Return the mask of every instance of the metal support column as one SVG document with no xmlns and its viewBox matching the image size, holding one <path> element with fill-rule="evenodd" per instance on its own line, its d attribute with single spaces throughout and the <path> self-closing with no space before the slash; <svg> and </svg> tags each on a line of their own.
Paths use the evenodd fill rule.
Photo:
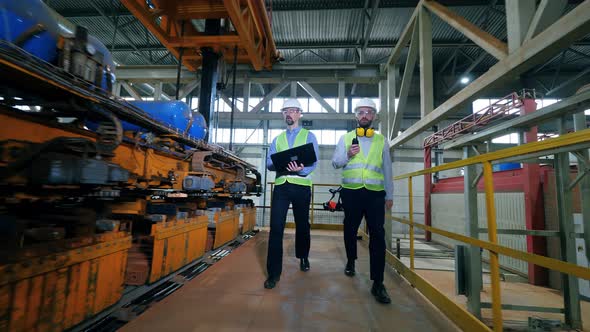
<svg viewBox="0 0 590 332">
<path fill-rule="evenodd" d="M 509 53 L 512 53 L 520 47 L 525 39 L 529 27 L 535 13 L 536 6 L 535 5 L 535 0 L 506 0 L 507 34 Z"/>
<path fill-rule="evenodd" d="M 479 247 L 472 245 L 468 247 L 467 262 L 467 305 L 469 312 L 481 320 L 481 298 L 480 294 L 482 287 L 482 277 L 481 254 Z M 465 222 L 465 234 L 478 240 L 479 236 L 477 194 L 477 183 L 474 183 L 478 177 L 476 164 L 464 167 L 464 184 Z M 463 149 L 463 158 L 466 159 L 475 156 L 474 148 L 466 145 Z"/>
<path fill-rule="evenodd" d="M 251 84 L 249 79 L 245 79 L 243 85 L 243 112 L 249 112 L 249 100 L 250 96 Z"/>
<path fill-rule="evenodd" d="M 263 124 L 263 138 L 264 154 L 263 152 L 264 157 L 261 161 L 261 168 L 264 169 L 262 179 L 263 197 L 263 201 L 261 205 L 264 207 L 262 213 L 262 227 L 266 226 L 265 223 L 266 218 L 267 194 L 268 171 L 266 166 L 266 162 L 268 155 L 270 142 L 269 137 L 269 120 L 265 120 Z M 268 111 L 268 104 L 265 108 L 266 111 Z"/>
<path fill-rule="evenodd" d="M 338 84 L 338 110 L 336 110 L 340 113 L 344 113 L 344 109 L 345 93 L 345 82 L 341 81 L 339 81 Z"/>
<path fill-rule="evenodd" d="M 398 76 L 398 69 L 396 65 L 389 65 L 389 68 L 387 72 L 387 92 L 388 99 L 387 106 L 388 106 L 386 118 L 388 122 L 388 130 L 386 138 L 388 142 L 390 140 L 394 137 L 397 136 L 397 132 L 393 132 L 394 121 L 396 114 L 396 99 Z"/>
<path fill-rule="evenodd" d="M 113 92 L 112 92 L 114 96 L 119 97 L 121 96 L 121 90 L 122 86 L 120 82 L 115 83 L 115 84 L 113 88 Z"/>
<path fill-rule="evenodd" d="M 219 59 L 219 55 L 214 52 L 212 48 L 204 47 L 201 49 L 202 55 L 201 90 L 200 89 L 199 107 L 199 111 L 204 117 L 207 124 L 210 124 L 210 119 L 212 119 L 214 112 L 214 100 L 216 93 L 216 88 L 218 76 L 217 69 Z M 205 25 L 205 34 L 210 35 L 216 35 L 220 34 L 220 19 L 207 19 Z M 208 141 L 208 133 L 204 139 Z M 211 131 L 211 127 L 209 127 L 209 132 Z"/>
<path fill-rule="evenodd" d="M 431 113 L 434 108 L 433 87 L 432 40 L 432 26 L 430 12 L 424 7 L 420 8 L 418 24 L 419 28 L 419 42 L 420 74 L 420 90 L 421 112 L 421 118 L 422 118 Z"/>
<path fill-rule="evenodd" d="M 387 80 L 383 80 L 379 82 L 379 96 L 380 100 L 379 111 L 380 116 L 379 123 L 379 130 L 382 134 L 387 136 L 390 130 L 389 127 L 389 122 L 387 117 L 388 109 L 388 96 L 389 92 L 387 86 Z M 393 232 L 393 222 L 386 222 L 384 225 L 386 243 L 386 247 L 388 250 L 392 250 Z M 391 216 L 391 210 L 386 210 L 385 213 Z M 387 138 L 385 144 L 389 144 Z"/>
<path fill-rule="evenodd" d="M 291 81 L 290 84 L 290 98 L 297 98 L 297 81 Z"/>
<path fill-rule="evenodd" d="M 379 100 L 379 106 L 378 104 L 379 112 L 379 126 L 378 130 L 383 134 L 386 135 L 388 131 L 387 114 L 388 104 L 387 106 L 388 98 L 387 81 L 385 80 L 380 81 L 378 86 Z"/>
<path fill-rule="evenodd" d="M 580 189 L 580 200 L 583 223 L 584 241 L 587 259 L 590 261 L 590 174 L 586 174 L 579 183 Z M 575 131 L 583 130 L 587 128 L 586 121 L 586 116 L 583 111 L 573 115 Z M 578 160 L 578 172 L 579 176 L 587 171 L 583 162 Z M 581 156 L 585 161 L 589 161 L 589 151 L 585 149 L 579 152 Z"/>
<path fill-rule="evenodd" d="M 432 226 L 431 211 L 431 203 L 432 181 L 432 174 L 425 174 L 424 177 L 424 224 L 427 226 Z M 424 150 L 424 169 L 432 168 L 432 152 L 431 147 L 426 147 Z M 428 231 L 425 231 L 425 240 L 430 243 L 431 239 L 432 233 Z"/>
<path fill-rule="evenodd" d="M 162 99 L 163 86 L 163 82 L 156 82 L 154 86 L 155 87 L 154 94 L 154 100 L 157 101 Z"/>
<path fill-rule="evenodd" d="M 575 234 L 573 226 L 573 204 L 572 191 L 568 189 L 570 182 L 569 157 L 569 153 L 559 153 L 555 155 L 556 177 L 556 186 L 557 206 L 559 222 L 561 257 L 563 261 L 576 264 L 576 259 Z M 564 300 L 565 316 L 565 323 L 571 328 L 576 329 L 582 327 L 578 279 L 574 276 L 561 273 Z M 561 135 L 567 133 L 566 122 L 565 117 L 559 120 L 559 129 Z"/>
</svg>

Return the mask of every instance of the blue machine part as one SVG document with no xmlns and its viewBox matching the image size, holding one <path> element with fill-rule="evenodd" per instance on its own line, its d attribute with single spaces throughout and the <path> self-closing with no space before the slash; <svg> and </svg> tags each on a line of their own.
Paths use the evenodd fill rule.
<svg viewBox="0 0 590 332">
<path fill-rule="evenodd" d="M 206 121 L 204 117 L 201 113 L 195 113 L 195 111 L 192 115 L 193 119 L 193 122 L 191 127 L 189 130 L 188 134 L 192 137 L 194 137 L 198 139 L 204 139 L 206 135 L 207 131 L 207 125 Z"/>
<path fill-rule="evenodd" d="M 141 109 L 152 117 L 156 121 L 169 125 L 183 133 L 186 131 L 188 135 L 197 139 L 204 139 L 206 131 L 206 125 L 204 117 L 197 113 L 193 114 L 188 105 L 181 101 L 130 101 L 131 104 Z M 127 122 L 123 122 L 123 131 L 144 131 L 141 127 Z M 191 117 L 193 120 L 191 124 Z"/>
<path fill-rule="evenodd" d="M 183 189 L 190 191 L 209 191 L 215 187 L 215 184 L 212 179 L 208 177 L 190 176 L 186 176 L 183 181 Z"/>
<path fill-rule="evenodd" d="M 57 42 L 60 35 L 68 37 L 73 37 L 73 29 L 72 24 L 66 21 L 59 22 L 46 5 L 40 0 L 0 0 L 0 39 L 15 43 L 22 34 L 34 29 L 36 25 L 40 25 L 44 28 L 23 41 L 19 46 L 36 57 L 40 58 L 49 63 L 56 64 L 58 55 Z M 88 36 L 88 44 L 93 47 L 96 51 L 103 54 L 103 77 L 101 85 L 102 89 L 107 90 L 108 86 L 106 81 L 111 80 L 111 86 L 113 86 L 115 81 L 114 71 L 115 67 L 112 55 L 103 43 L 93 36 Z M 106 66 L 110 67 L 111 75 L 107 75 Z"/>
<path fill-rule="evenodd" d="M 54 63 L 57 58 L 57 41 L 59 30 L 58 24 L 55 20 L 46 6 L 41 0 L 0 0 L 0 39 L 11 42 L 15 42 L 22 34 L 35 28 L 35 25 L 40 24 L 43 26 L 43 30 L 34 34 L 29 38 L 23 41 L 19 46 L 28 52 L 48 62 Z"/>
<path fill-rule="evenodd" d="M 504 171 L 519 169 L 522 167 L 520 163 L 502 163 L 500 164 L 496 164 L 492 165 L 492 170 L 493 172 Z"/>
</svg>

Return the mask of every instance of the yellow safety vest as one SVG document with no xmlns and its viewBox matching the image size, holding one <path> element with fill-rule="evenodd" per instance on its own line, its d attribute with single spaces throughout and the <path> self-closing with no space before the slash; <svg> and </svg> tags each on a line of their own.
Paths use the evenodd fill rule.
<svg viewBox="0 0 590 332">
<path fill-rule="evenodd" d="M 275 185 L 281 185 L 287 182 L 294 184 L 312 187 L 311 173 L 304 177 L 293 175 L 283 175 L 275 179 Z M 287 139 L 286 132 L 282 132 L 276 139 L 276 151 L 279 152 L 284 151 L 290 148 Z M 303 128 L 302 128 L 297 135 L 295 139 L 293 147 L 301 146 L 307 143 L 307 139 L 309 131 Z"/>
<path fill-rule="evenodd" d="M 374 191 L 383 191 L 385 182 L 383 170 L 383 160 L 384 136 L 378 133 L 373 136 L 369 153 L 366 158 L 362 150 L 350 159 L 347 165 L 343 168 L 342 177 L 342 187 L 348 189 L 358 189 L 365 188 Z M 344 139 L 347 152 L 352 144 L 352 140 L 357 136 L 354 130 L 346 134 Z"/>
</svg>

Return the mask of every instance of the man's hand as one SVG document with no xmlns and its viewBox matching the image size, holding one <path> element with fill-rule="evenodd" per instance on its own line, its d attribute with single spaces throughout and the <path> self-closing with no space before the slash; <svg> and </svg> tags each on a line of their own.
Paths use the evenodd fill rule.
<svg viewBox="0 0 590 332">
<path fill-rule="evenodd" d="M 360 148 L 358 144 L 352 144 L 347 152 L 347 155 L 349 159 L 351 158 L 360 152 Z"/>
<path fill-rule="evenodd" d="M 288 164 L 287 169 L 288 171 L 293 172 L 298 172 L 304 169 L 304 165 L 303 164 L 299 164 L 298 166 L 297 162 L 293 161 L 292 161 Z"/>
<path fill-rule="evenodd" d="M 385 206 L 386 210 L 391 210 L 391 209 L 393 205 L 393 200 L 386 200 L 385 202 Z"/>
</svg>

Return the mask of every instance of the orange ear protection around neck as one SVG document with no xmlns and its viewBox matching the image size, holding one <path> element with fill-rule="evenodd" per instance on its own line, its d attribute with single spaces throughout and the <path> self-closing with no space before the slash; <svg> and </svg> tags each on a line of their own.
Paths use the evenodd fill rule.
<svg viewBox="0 0 590 332">
<path fill-rule="evenodd" d="M 375 132 L 376 131 L 372 128 L 367 128 L 357 127 L 356 130 L 356 135 L 360 137 L 367 137 L 369 138 L 373 136 Z"/>
</svg>

